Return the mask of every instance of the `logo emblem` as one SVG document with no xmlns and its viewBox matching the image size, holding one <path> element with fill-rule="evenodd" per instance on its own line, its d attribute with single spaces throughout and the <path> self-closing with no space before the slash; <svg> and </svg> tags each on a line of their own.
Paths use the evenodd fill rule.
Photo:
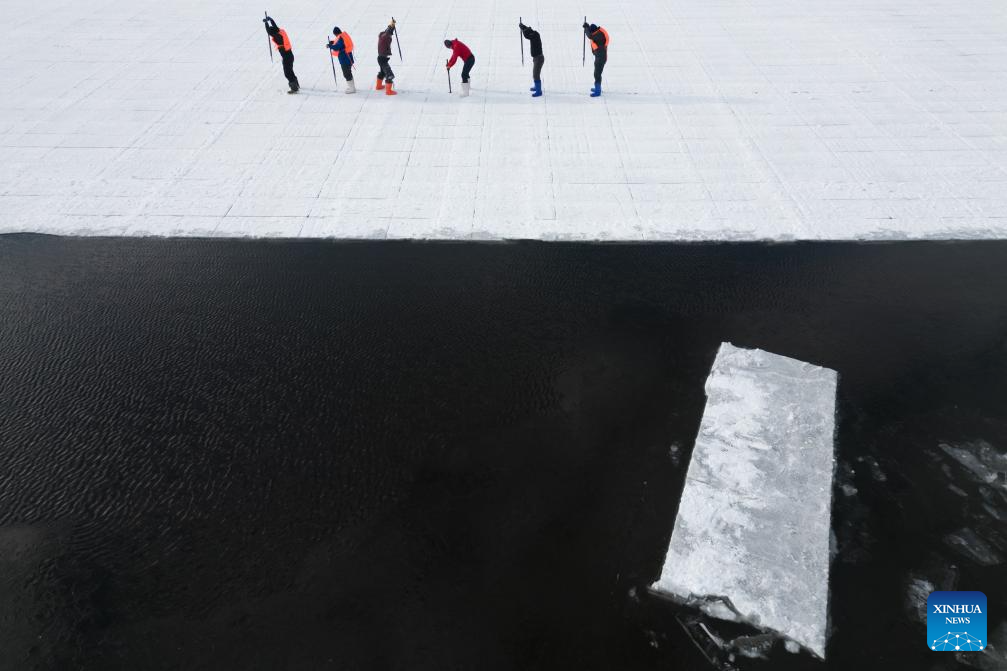
<svg viewBox="0 0 1007 671">
<path fill-rule="evenodd" d="M 932 651 L 965 652 L 977 652 L 985 650 L 987 643 L 987 597 L 982 592 L 972 591 L 935 591 L 928 596 L 927 607 L 928 617 L 927 645 Z"/>
</svg>

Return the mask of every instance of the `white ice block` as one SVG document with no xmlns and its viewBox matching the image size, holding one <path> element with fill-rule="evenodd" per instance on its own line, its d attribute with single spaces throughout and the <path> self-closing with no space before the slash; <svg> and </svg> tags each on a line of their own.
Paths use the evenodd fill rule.
<svg viewBox="0 0 1007 671">
<path fill-rule="evenodd" d="M 661 578 L 652 588 L 676 599 L 697 604 L 713 617 L 748 622 L 794 641 L 820 657 L 825 658 L 828 597 L 831 497 L 834 463 L 834 443 L 837 372 L 759 350 L 739 349 L 725 342 L 719 352 L 706 385 L 708 401 L 691 460 L 675 526 Z"/>
</svg>

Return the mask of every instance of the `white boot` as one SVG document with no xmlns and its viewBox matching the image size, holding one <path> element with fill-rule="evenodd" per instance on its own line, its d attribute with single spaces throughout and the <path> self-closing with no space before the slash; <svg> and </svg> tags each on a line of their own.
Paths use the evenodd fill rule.
<svg viewBox="0 0 1007 671">
<path fill-rule="evenodd" d="M 462 89 L 460 95 L 462 98 L 470 96 L 471 87 L 470 83 L 462 83 L 461 85 Z"/>
<path fill-rule="evenodd" d="M 352 94 L 356 93 L 355 83 L 354 80 L 349 80 L 347 83 L 347 87 L 345 91 L 346 94 Z"/>
</svg>

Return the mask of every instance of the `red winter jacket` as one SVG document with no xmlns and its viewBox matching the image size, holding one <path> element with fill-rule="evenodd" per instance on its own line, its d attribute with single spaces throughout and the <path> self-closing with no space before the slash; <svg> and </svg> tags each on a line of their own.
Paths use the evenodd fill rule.
<svg viewBox="0 0 1007 671">
<path fill-rule="evenodd" d="M 463 62 L 469 59 L 473 55 L 470 49 L 463 43 L 456 39 L 452 41 L 453 46 L 452 49 L 452 56 L 448 64 L 449 68 L 454 66 L 457 60 L 461 59 Z"/>
</svg>

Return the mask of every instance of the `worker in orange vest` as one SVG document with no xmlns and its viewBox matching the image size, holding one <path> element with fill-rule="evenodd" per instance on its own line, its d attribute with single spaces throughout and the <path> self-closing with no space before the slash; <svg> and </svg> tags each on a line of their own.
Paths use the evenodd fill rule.
<svg viewBox="0 0 1007 671">
<path fill-rule="evenodd" d="M 347 82 L 346 94 L 351 94 L 356 93 L 352 70 L 355 60 L 353 53 L 354 49 L 354 44 L 352 39 L 349 34 L 343 31 L 338 26 L 333 29 L 334 40 L 330 38 L 328 48 L 333 52 L 337 53 L 339 62 L 343 75 Z"/>
<path fill-rule="evenodd" d="M 595 85 L 591 92 L 591 97 L 600 97 L 602 93 L 602 74 L 607 63 L 608 49 L 610 38 L 607 30 L 594 24 L 589 24 L 585 22 L 583 28 L 587 37 L 591 42 L 591 46 L 595 61 L 594 66 L 594 77 Z"/>
<path fill-rule="evenodd" d="M 294 57 L 290 40 L 285 30 L 279 28 L 275 22 L 271 17 L 266 16 L 263 20 L 266 31 L 281 57 L 284 74 L 289 84 L 290 89 L 287 93 L 296 94 L 299 90 L 299 82 L 293 70 Z"/>
</svg>

